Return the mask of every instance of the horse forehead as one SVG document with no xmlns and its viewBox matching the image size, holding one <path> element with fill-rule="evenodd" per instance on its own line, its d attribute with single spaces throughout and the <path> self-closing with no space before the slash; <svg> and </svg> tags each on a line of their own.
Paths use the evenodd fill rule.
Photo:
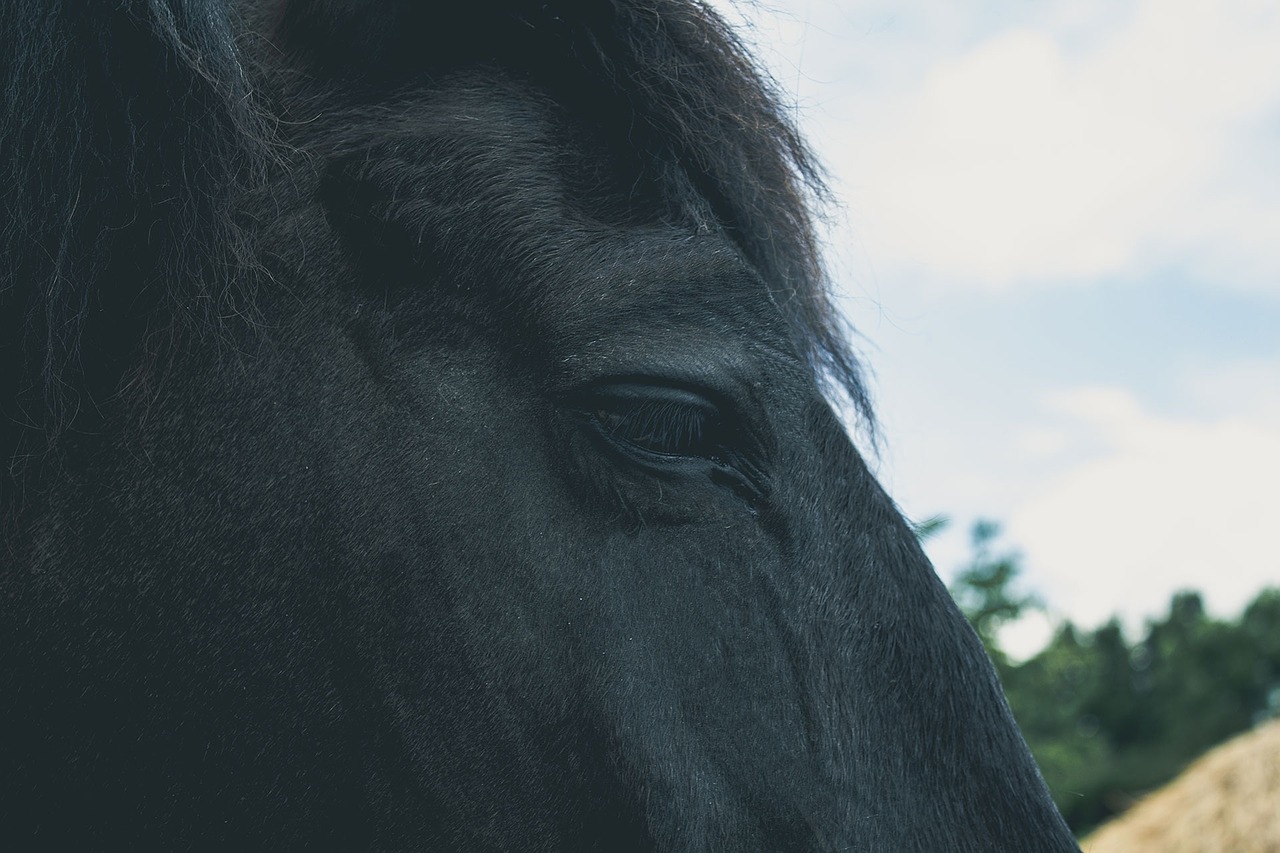
<svg viewBox="0 0 1280 853">
<path fill-rule="evenodd" d="M 720 228 L 709 227 L 698 197 L 683 193 L 678 206 L 654 201 L 626 222 L 596 216 L 590 191 L 571 171 L 588 163 L 599 173 L 614 171 L 622 183 L 644 181 L 641 152 L 612 149 L 591 128 L 589 118 L 571 115 L 542 92 L 496 73 L 445 81 L 420 90 L 404 100 L 365 113 L 366 126 L 354 136 L 358 143 L 335 155 L 359 163 L 359 180 L 378 185 L 385 208 L 379 215 L 414 237 L 447 282 L 541 327 L 544 337 L 573 352 L 588 341 L 596 351 L 628 349 L 639 352 L 664 337 L 668 342 L 739 338 L 749 329 L 751 339 L 774 350 L 787 348 L 786 324 L 764 281 Z"/>
</svg>

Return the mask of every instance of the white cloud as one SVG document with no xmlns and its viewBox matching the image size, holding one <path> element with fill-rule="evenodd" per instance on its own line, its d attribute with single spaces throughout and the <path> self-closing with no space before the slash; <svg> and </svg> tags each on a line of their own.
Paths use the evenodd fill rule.
<svg viewBox="0 0 1280 853">
<path fill-rule="evenodd" d="M 1059 455 L 1069 448 L 1071 444 L 1071 436 L 1067 431 L 1056 428 L 1033 427 L 1016 436 L 1014 440 L 1014 446 L 1018 453 L 1028 459 L 1038 459 L 1049 458 Z"/>
<path fill-rule="evenodd" d="M 1183 587 L 1204 590 L 1209 607 L 1222 615 L 1237 612 L 1263 585 L 1280 583 L 1280 425 L 1242 416 L 1208 421 L 1161 419 L 1150 414 L 1127 392 L 1113 388 L 1090 388 L 1054 395 L 1050 407 L 1105 444 L 1105 452 L 1058 475 L 1014 513 L 1008 524 L 1009 539 L 1024 548 L 1028 569 L 1053 605 L 1084 625 L 1094 625 L 1115 613 L 1125 614 L 1130 622 L 1164 611 L 1172 592 Z"/>
<path fill-rule="evenodd" d="M 901 105 L 880 115 L 847 120 L 835 167 L 848 183 L 853 217 L 883 269 L 927 270 L 952 282 L 990 288 L 1156 270 L 1199 260 L 1203 272 L 1225 269 L 1230 284 L 1280 293 L 1280 257 L 1274 237 L 1280 227 L 1280 175 L 1264 125 L 1280 114 L 1280 7 L 1250 0 L 1145 0 L 1114 36 L 1083 39 L 1065 17 L 999 32 L 955 58 L 938 62 L 921 89 L 900 93 Z"/>
<path fill-rule="evenodd" d="M 1184 381 L 1190 399 L 1199 409 L 1244 417 L 1280 430 L 1280 358 L 1270 359 L 1259 358 L 1197 369 L 1188 374 Z"/>
</svg>

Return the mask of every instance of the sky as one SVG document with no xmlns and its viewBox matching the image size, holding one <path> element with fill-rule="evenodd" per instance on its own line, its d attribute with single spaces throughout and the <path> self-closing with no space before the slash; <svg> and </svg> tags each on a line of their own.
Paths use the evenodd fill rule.
<svg viewBox="0 0 1280 853">
<path fill-rule="evenodd" d="M 836 198 L 827 226 L 828 265 L 870 371 L 884 446 L 868 460 L 910 519 L 946 514 L 952 525 L 927 545 L 939 573 L 948 580 L 969 555 L 968 529 L 980 517 L 1003 523 L 1002 548 L 1022 554 L 1023 589 L 1040 594 L 1049 610 L 1007 628 L 1001 640 L 1018 657 L 1035 651 L 1062 618 L 1090 628 L 1117 614 L 1133 636 L 1181 588 L 1200 590 L 1211 613 L 1232 618 L 1263 586 L 1280 584 L 1280 0 L 961 0 L 768 0 L 749 7 L 716 0 L 794 104 L 796 120 L 827 167 Z"/>
</svg>

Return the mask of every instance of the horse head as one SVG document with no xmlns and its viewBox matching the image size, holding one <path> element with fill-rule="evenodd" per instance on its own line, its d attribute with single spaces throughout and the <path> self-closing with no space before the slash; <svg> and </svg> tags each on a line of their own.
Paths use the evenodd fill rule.
<svg viewBox="0 0 1280 853">
<path fill-rule="evenodd" d="M 125 846 L 329 845 L 454 850 L 1073 850 L 980 645 L 846 433 L 832 399 L 870 414 L 818 257 L 810 209 L 819 173 L 772 91 L 713 12 L 690 0 L 482 1 L 445 13 L 431 3 L 322 0 L 238 4 L 151 0 L 6 19 L 25 57 L 75 56 L 6 112 L 6 142 L 47 134 L 47 146 L 7 152 L 24 224 L 6 231 L 14 384 L 5 386 L 11 456 L 30 460 L 7 475 L 3 658 L 19 686 L 3 702 L 7 773 L 0 825 L 25 843 Z"/>
</svg>

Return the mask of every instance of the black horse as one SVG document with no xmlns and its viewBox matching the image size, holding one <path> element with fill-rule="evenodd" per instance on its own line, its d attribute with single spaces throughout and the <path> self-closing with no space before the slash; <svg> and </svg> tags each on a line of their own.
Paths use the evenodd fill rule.
<svg viewBox="0 0 1280 853">
<path fill-rule="evenodd" d="M 449 6 L 412 0 L 9 0 L 0 7 L 4 218 L 0 294 L 3 568 L 0 578 L 0 843 L 8 850 L 198 849 L 1074 851 L 1008 711 L 990 665 L 900 516 L 856 454 L 826 398 L 844 394 L 866 414 L 865 396 L 822 278 L 809 212 L 819 175 L 774 95 L 717 17 L 695 0 L 478 0 Z"/>
</svg>

